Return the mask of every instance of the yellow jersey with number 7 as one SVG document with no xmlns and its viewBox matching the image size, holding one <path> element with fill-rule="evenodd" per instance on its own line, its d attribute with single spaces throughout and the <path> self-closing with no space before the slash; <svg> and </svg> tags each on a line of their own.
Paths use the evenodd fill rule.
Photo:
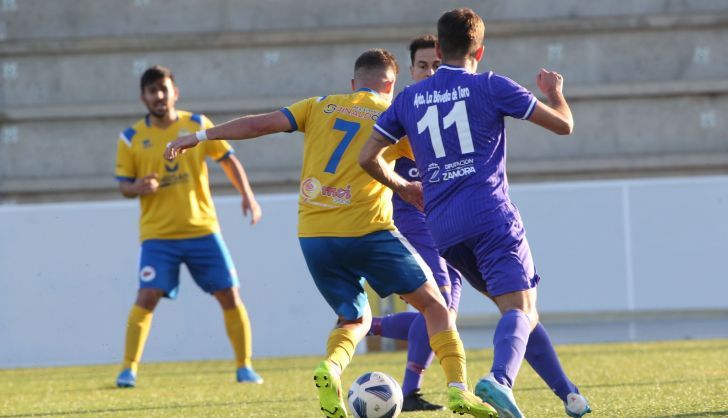
<svg viewBox="0 0 728 418">
<path fill-rule="evenodd" d="M 377 231 L 395 229 L 392 219 L 391 190 L 372 178 L 359 166 L 358 157 L 361 149 L 370 136 L 374 124 L 381 113 L 389 107 L 390 102 L 371 89 L 361 89 L 349 94 L 307 98 L 280 110 L 289 118 L 293 130 L 304 132 L 303 160 L 300 184 L 298 237 L 358 237 Z M 388 148 L 383 157 L 393 166 L 396 159 L 403 156 L 414 159 L 408 141 L 401 141 L 396 145 Z"/>
</svg>

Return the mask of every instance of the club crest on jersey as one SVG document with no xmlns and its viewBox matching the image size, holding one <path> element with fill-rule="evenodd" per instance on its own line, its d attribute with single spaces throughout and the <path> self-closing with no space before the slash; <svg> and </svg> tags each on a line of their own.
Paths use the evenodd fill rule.
<svg viewBox="0 0 728 418">
<path fill-rule="evenodd" d="M 156 276 L 156 270 L 151 266 L 144 266 L 140 271 L 139 275 L 139 279 L 143 282 L 149 282 L 153 280 Z"/>
</svg>

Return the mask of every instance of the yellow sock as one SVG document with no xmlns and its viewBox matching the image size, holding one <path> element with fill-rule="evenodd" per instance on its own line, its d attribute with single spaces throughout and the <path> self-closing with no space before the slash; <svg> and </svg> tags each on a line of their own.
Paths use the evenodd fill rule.
<svg viewBox="0 0 728 418">
<path fill-rule="evenodd" d="M 355 333 L 343 328 L 335 328 L 330 334 L 327 343 L 327 360 L 335 364 L 339 367 L 339 371 L 342 372 L 347 367 L 351 360 L 358 342 Z"/>
<path fill-rule="evenodd" d="M 447 379 L 448 383 L 458 383 L 467 384 L 466 361 L 464 348 L 459 336 L 457 330 L 444 330 L 436 334 L 430 338 L 430 345 L 439 360 Z"/>
<path fill-rule="evenodd" d="M 153 313 L 136 305 L 134 305 L 130 311 L 128 318 L 126 334 L 125 351 L 123 362 L 123 369 L 131 368 L 134 373 L 136 373 L 151 326 Z"/>
<path fill-rule="evenodd" d="M 252 353 L 252 335 L 250 323 L 245 305 L 239 305 L 235 308 L 224 311 L 224 317 L 226 330 L 235 354 L 236 360 L 237 368 L 244 367 L 251 367 L 252 363 L 251 359 Z"/>
</svg>

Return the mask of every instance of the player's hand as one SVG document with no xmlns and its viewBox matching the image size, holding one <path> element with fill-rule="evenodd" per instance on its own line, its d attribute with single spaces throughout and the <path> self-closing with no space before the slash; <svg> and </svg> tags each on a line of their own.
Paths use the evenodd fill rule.
<svg viewBox="0 0 728 418">
<path fill-rule="evenodd" d="M 172 142 L 168 143 L 164 155 L 167 160 L 171 161 L 179 155 L 185 152 L 186 149 L 194 147 L 200 142 L 193 133 L 179 138 Z"/>
<path fill-rule="evenodd" d="M 536 82 L 538 87 L 543 94 L 547 95 L 555 93 L 561 93 L 563 86 L 563 76 L 556 72 L 546 70 L 546 69 L 541 68 L 536 78 Z"/>
<path fill-rule="evenodd" d="M 159 189 L 159 185 L 158 176 L 155 172 L 142 178 L 136 179 L 135 184 L 136 190 L 139 195 L 148 195 L 154 193 Z"/>
<path fill-rule="evenodd" d="M 417 181 L 413 182 L 408 182 L 403 185 L 396 191 L 402 199 L 416 207 L 418 210 L 423 211 L 424 209 L 424 202 L 422 186 L 421 182 Z"/>
<path fill-rule="evenodd" d="M 249 213 L 251 217 L 250 225 L 255 225 L 259 221 L 262 216 L 262 210 L 255 198 L 243 198 L 242 204 L 243 214 L 247 217 Z"/>
</svg>

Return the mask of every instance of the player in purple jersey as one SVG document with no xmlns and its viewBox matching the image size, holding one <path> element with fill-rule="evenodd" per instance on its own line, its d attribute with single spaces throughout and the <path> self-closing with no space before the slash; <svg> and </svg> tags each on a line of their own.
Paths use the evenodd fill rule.
<svg viewBox="0 0 728 418">
<path fill-rule="evenodd" d="M 550 366 L 559 364 L 548 335 L 539 322 L 536 306 L 536 287 L 539 281 L 519 213 L 510 200 L 505 169 L 505 116 L 528 120 L 558 134 L 570 134 L 574 127 L 570 109 L 562 93 L 563 78 L 560 74 L 541 69 L 535 81 L 549 103 L 540 102 L 527 90 L 508 78 L 491 72 L 476 74 L 475 70 L 483 55 L 484 23 L 471 9 L 457 9 L 446 13 L 438 20 L 438 43 L 436 48 L 443 61 L 435 75 L 404 90 L 378 120 L 371 138 L 360 153 L 360 163 L 371 175 L 415 205 L 424 206 L 430 231 L 443 256 L 477 289 L 487 294 L 495 301 L 502 315 L 494 334 L 494 357 L 491 373 L 478 382 L 475 392 L 494 406 L 502 417 L 522 417 L 511 390 L 527 348 L 533 349 L 533 355 L 551 357 Z M 380 157 L 386 147 L 405 135 L 409 136 L 422 182 L 410 182 L 388 169 Z M 546 367 L 537 371 L 551 386 L 564 402 L 568 416 L 580 417 L 591 411 L 587 402 L 559 368 Z M 539 343 L 538 348 L 528 343 L 533 336 Z"/>
<path fill-rule="evenodd" d="M 443 406 L 431 403 L 424 399 L 420 390 L 424 371 L 432 362 L 434 355 L 430 346 L 424 317 L 419 312 L 400 312 L 381 317 L 374 317 L 369 335 L 380 335 L 385 337 L 408 341 L 407 362 L 402 387 L 404 397 L 402 411 L 441 410 Z M 455 314 L 459 303 L 461 287 L 461 279 L 459 273 L 441 258 L 426 225 L 424 213 L 399 197 L 393 194 L 394 221 L 397 228 L 419 253 L 430 268 L 449 309 Z M 435 53 L 436 36 L 432 35 L 423 35 L 414 39 L 409 46 L 411 62 L 410 73 L 414 81 L 421 81 L 433 75 L 440 64 L 440 60 Z M 395 171 L 409 181 L 419 181 L 419 175 L 414 162 L 406 157 L 396 160 Z"/>
</svg>

